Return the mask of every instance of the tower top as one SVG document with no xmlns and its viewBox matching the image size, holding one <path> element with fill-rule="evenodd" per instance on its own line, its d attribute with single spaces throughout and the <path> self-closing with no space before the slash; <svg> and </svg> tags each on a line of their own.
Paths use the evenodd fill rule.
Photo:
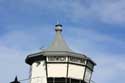
<svg viewBox="0 0 125 83">
<path fill-rule="evenodd" d="M 68 46 L 63 38 L 61 33 L 62 31 L 62 25 L 59 23 L 58 22 L 55 26 L 55 29 L 56 33 L 55 38 L 50 47 L 44 51 L 70 51 L 71 52 L 72 51 Z"/>
<path fill-rule="evenodd" d="M 63 38 L 61 31 L 62 33 L 62 25 L 59 23 L 58 22 L 55 26 L 55 37 L 53 41 L 50 46 L 46 49 L 44 49 L 39 52 L 28 55 L 26 59 L 26 63 L 29 63 L 27 64 L 32 65 L 32 63 L 42 60 L 45 60 L 46 58 L 46 56 L 66 56 L 71 57 L 69 56 L 74 57 L 81 58 L 86 60 L 90 60 L 88 61 L 92 62 L 92 64 L 96 65 L 90 58 L 83 54 L 77 53 L 73 51 L 69 48 L 67 44 Z M 85 62 L 83 61 L 85 60 L 81 61 L 81 62 Z M 72 60 L 74 60 L 73 58 Z"/>
<path fill-rule="evenodd" d="M 59 23 L 55 25 L 55 31 L 62 31 L 62 25 Z"/>
</svg>

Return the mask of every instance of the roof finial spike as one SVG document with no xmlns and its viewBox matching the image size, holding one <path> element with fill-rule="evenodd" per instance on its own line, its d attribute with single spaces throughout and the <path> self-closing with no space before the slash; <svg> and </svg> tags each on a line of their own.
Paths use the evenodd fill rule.
<svg viewBox="0 0 125 83">
<path fill-rule="evenodd" d="M 18 81 L 18 77 L 16 75 L 15 80 L 16 81 Z"/>
<path fill-rule="evenodd" d="M 14 81 L 12 82 L 9 83 L 20 83 L 18 80 L 17 76 L 16 76 Z"/>
<path fill-rule="evenodd" d="M 57 24 L 60 24 L 59 19 L 57 19 Z"/>
<path fill-rule="evenodd" d="M 57 24 L 55 26 L 55 31 L 62 31 L 62 26 L 59 22 L 59 20 L 57 20 Z"/>
<path fill-rule="evenodd" d="M 43 51 L 65 51 L 72 52 L 72 51 L 68 46 L 63 38 L 61 33 L 62 29 L 62 25 L 60 24 L 56 24 L 55 26 L 55 30 L 56 32 L 54 41 L 52 43 L 49 48 L 48 48 Z"/>
</svg>

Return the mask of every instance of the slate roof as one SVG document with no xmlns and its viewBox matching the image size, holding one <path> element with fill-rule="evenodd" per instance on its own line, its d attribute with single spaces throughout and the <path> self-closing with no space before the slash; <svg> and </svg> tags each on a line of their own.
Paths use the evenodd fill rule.
<svg viewBox="0 0 125 83">
<path fill-rule="evenodd" d="M 72 52 L 72 51 L 68 46 L 63 38 L 61 33 L 62 31 L 62 25 L 61 24 L 57 24 L 56 26 L 55 24 L 55 31 L 56 33 L 54 41 L 52 43 L 49 48 L 48 48 L 43 51 L 67 51 Z"/>
<path fill-rule="evenodd" d="M 28 55 L 26 59 L 26 63 L 30 64 L 34 61 L 38 60 L 45 59 L 45 56 L 72 56 L 86 59 L 92 61 L 90 62 L 94 62 L 92 63 L 96 65 L 96 63 L 90 59 L 90 58 L 83 54 L 77 53 L 71 50 L 68 46 L 63 38 L 61 33 L 62 31 L 62 25 L 61 24 L 57 24 L 56 26 L 55 24 L 55 31 L 56 33 L 55 38 L 51 45 L 50 44 L 50 48 L 49 46 L 48 48 L 43 50 L 40 52 L 35 53 Z"/>
</svg>

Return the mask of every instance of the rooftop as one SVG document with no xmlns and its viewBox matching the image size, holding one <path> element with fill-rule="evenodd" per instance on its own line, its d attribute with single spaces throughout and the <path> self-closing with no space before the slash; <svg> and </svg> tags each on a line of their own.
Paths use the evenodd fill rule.
<svg viewBox="0 0 125 83">
<path fill-rule="evenodd" d="M 55 24 L 55 31 L 56 33 L 54 41 L 52 43 L 49 48 L 48 48 L 43 51 L 67 51 L 72 52 L 72 51 L 68 46 L 63 38 L 61 33 L 62 31 L 62 25 L 61 24 L 57 24 L 56 26 Z"/>
<path fill-rule="evenodd" d="M 61 33 L 63 30 L 62 29 L 62 25 L 61 24 L 57 24 L 56 26 L 55 24 L 55 30 L 56 34 L 54 40 L 50 46 L 48 48 L 36 53 L 30 54 L 31 55 L 27 56 L 26 61 L 26 63 L 31 64 L 35 61 L 45 59 L 45 56 L 71 56 L 76 57 L 83 58 L 92 62 L 96 65 L 96 63 L 94 62 L 88 57 L 86 55 L 74 52 L 70 49 L 63 38 Z"/>
</svg>

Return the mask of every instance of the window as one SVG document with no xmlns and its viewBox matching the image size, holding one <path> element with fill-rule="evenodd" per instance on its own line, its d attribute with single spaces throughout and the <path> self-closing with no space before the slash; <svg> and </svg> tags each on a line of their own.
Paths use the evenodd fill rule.
<svg viewBox="0 0 125 83">
<path fill-rule="evenodd" d="M 48 56 L 48 62 L 65 62 L 66 61 L 66 57 L 64 56 Z"/>
<path fill-rule="evenodd" d="M 85 82 L 89 83 L 91 78 L 92 71 L 91 70 L 87 68 L 86 71 L 84 81 L 85 79 Z"/>
<path fill-rule="evenodd" d="M 70 62 L 81 64 L 85 64 L 85 59 L 76 57 L 72 57 L 72 55 L 69 59 Z"/>
<path fill-rule="evenodd" d="M 74 79 L 68 78 L 48 78 L 48 83 L 84 83 L 83 80 Z"/>
<path fill-rule="evenodd" d="M 94 65 L 89 61 L 88 60 L 87 65 L 88 67 L 93 70 Z"/>
</svg>

